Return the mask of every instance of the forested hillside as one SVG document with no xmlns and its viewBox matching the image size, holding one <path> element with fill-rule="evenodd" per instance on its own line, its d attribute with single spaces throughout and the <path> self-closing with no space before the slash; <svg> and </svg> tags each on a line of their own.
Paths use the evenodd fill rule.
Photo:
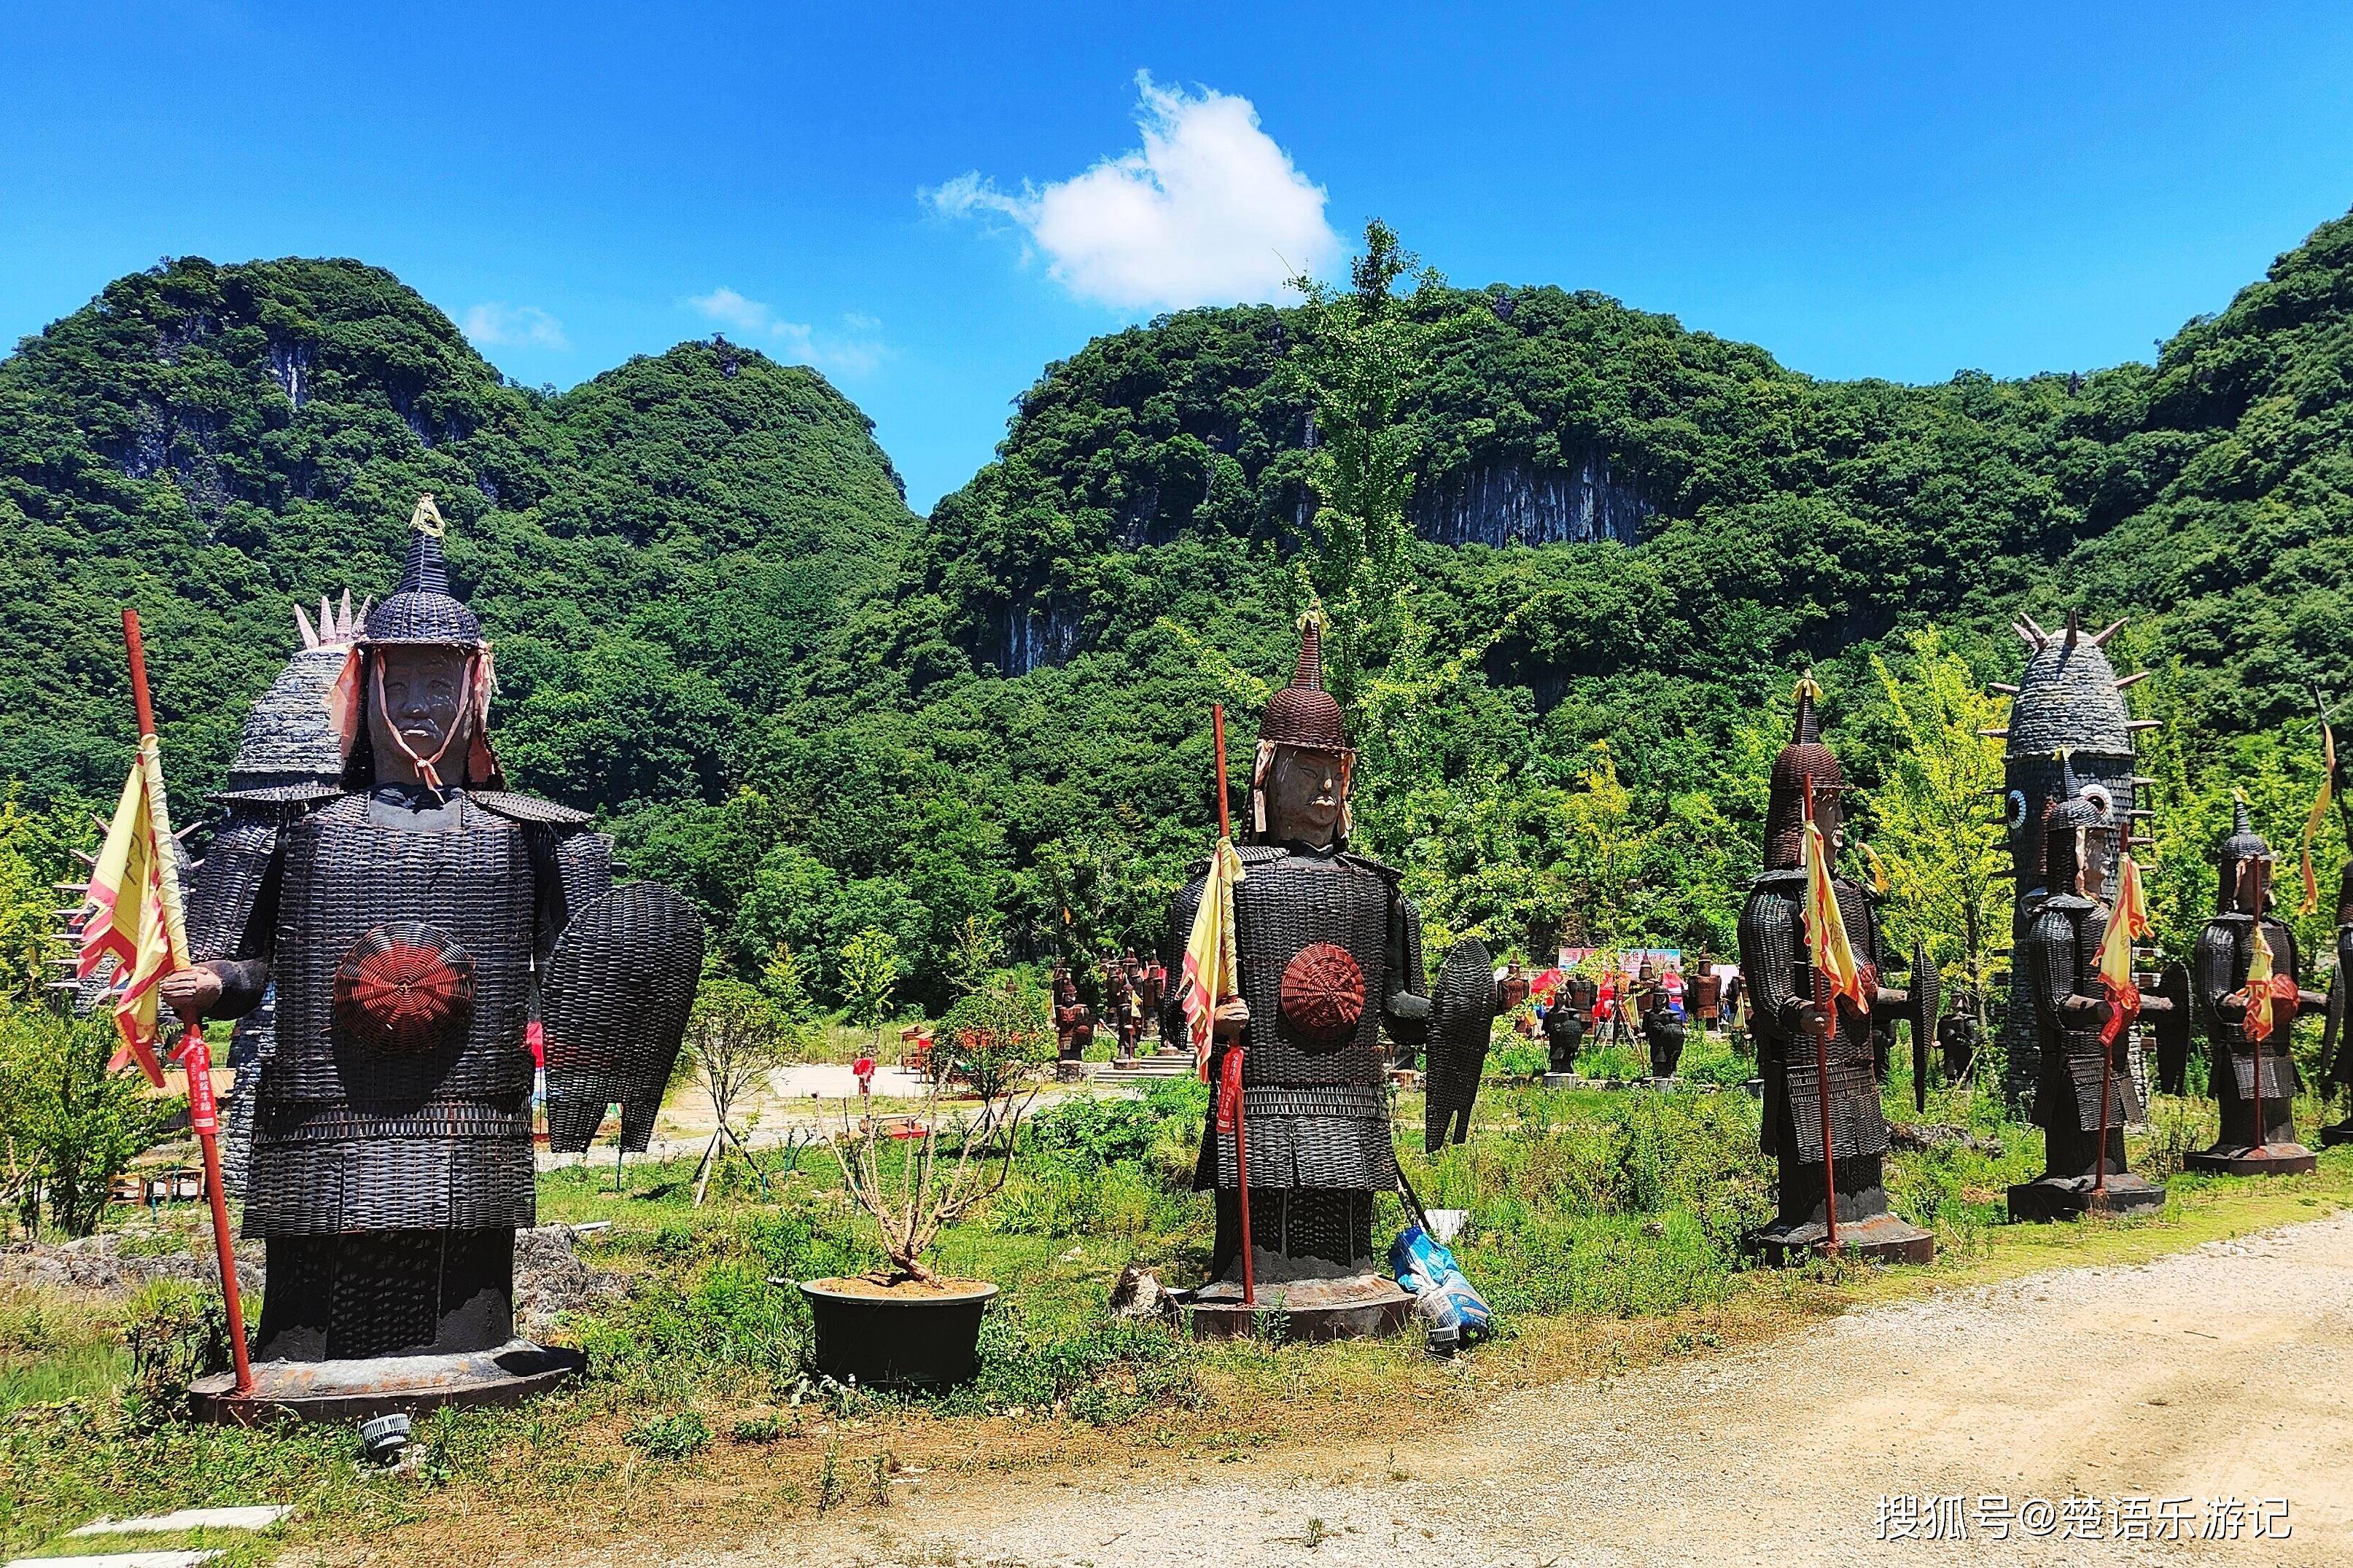
<svg viewBox="0 0 2353 1568">
<path fill-rule="evenodd" d="M 1296 308 L 1191 311 L 1092 342 L 1025 394 L 997 459 L 919 521 L 857 410 L 815 374 L 721 343 L 682 345 L 553 397 L 504 384 L 442 316 L 384 272 L 349 262 L 178 263 L 125 279 L 0 363 L 0 521 L 15 572 L 0 610 L 0 768 L 39 807 L 111 794 L 129 754 L 116 607 L 133 601 L 146 617 L 174 776 L 190 795 L 218 779 L 246 704 L 283 657 L 293 599 L 385 588 L 414 494 L 440 497 L 461 584 L 500 644 L 500 742 L 519 785 L 598 810 L 637 868 L 691 890 L 747 975 L 788 943 L 831 994 L 848 939 L 870 928 L 894 934 L 926 999 L 959 941 L 991 933 L 1021 957 L 1156 940 L 1166 896 L 1208 830 L 1208 703 L 1248 704 L 1288 667 L 1318 441 Z M 2339 220 L 2147 364 L 2004 383 L 1969 373 L 1936 387 L 1812 381 L 1768 356 L 1586 292 L 1427 284 L 1401 299 L 1425 331 L 1398 409 L 1414 470 L 1411 617 L 1425 643 L 1393 665 L 1358 837 L 1406 869 L 1434 925 L 1536 949 L 1558 935 L 1724 946 L 1761 813 L 1762 770 L 1797 671 L 1817 666 L 1854 773 L 1874 784 L 1905 721 L 1873 666 L 1925 689 L 1959 657 L 1981 680 L 2015 670 L 2008 616 L 2137 618 L 2118 648 L 2168 666 L 2134 699 L 2172 723 L 2155 763 L 2170 775 L 2176 856 L 2191 858 L 2234 776 L 2250 780 L 2269 831 L 2287 839 L 2316 774 L 2309 687 L 2353 687 L 2346 377 L 2353 365 L 2353 220 Z"/>
</svg>

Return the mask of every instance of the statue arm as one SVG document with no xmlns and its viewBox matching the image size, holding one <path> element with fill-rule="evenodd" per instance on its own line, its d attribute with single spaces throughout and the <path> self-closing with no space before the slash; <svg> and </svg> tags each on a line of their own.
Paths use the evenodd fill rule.
<svg viewBox="0 0 2353 1568">
<path fill-rule="evenodd" d="M 2236 943 L 2232 928 L 2220 921 L 2211 922 L 2202 931 L 2193 952 L 2191 967 L 2194 995 L 2200 1011 L 2213 1022 L 2235 1026 L 2244 1017 L 2244 998 L 2236 994 L 2240 987 L 2236 979 Z"/>
<path fill-rule="evenodd" d="M 1796 899 L 1762 890 L 1750 894 L 1738 920 L 1741 973 L 1753 1017 L 1776 1035 L 1786 1037 L 1800 1033 L 1810 1003 L 1793 994 L 1791 979 L 1800 942 Z"/>
<path fill-rule="evenodd" d="M 1391 1038 L 1409 1050 L 1419 1049 L 1427 1039 L 1430 1009 L 1423 958 L 1419 912 L 1414 901 L 1399 894 L 1390 900 L 1386 967 L 1388 994 L 1384 999 L 1384 1021 Z"/>
<path fill-rule="evenodd" d="M 209 971 L 221 984 L 218 996 L 204 1008 L 207 1016 L 234 1019 L 247 1016 L 259 1005 L 271 981 L 277 907 L 282 871 L 282 828 L 277 812 L 237 807 L 216 833 L 187 890 L 185 908 L 189 955 L 192 966 Z"/>
<path fill-rule="evenodd" d="M 1168 976 L 1160 1001 L 1160 1024 L 1163 1040 L 1176 1040 L 1187 1038 L 1183 1002 L 1189 988 L 1184 973 L 1185 950 L 1203 891 L 1203 884 L 1197 881 L 1179 889 L 1170 901 L 1168 933 L 1164 945 L 1163 963 Z"/>
</svg>

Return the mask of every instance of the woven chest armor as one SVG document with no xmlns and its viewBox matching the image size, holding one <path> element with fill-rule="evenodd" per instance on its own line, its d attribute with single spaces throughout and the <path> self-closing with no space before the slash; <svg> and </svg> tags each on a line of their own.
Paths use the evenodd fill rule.
<svg viewBox="0 0 2353 1568">
<path fill-rule="evenodd" d="M 2215 1047 L 2235 1053 L 2251 1053 L 2253 1048 L 2241 1026 L 2222 1016 L 2219 1005 L 2222 998 L 2243 988 L 2253 958 L 2253 921 L 2249 916 L 2226 914 L 2213 918 L 2204 929 L 2192 957 L 2192 984 L 2201 1017 Z M 2284 924 L 2267 916 L 2262 921 L 2265 941 L 2272 952 L 2274 975 L 2300 979 L 2299 953 L 2294 935 Z M 2285 1055 L 2286 1035 L 2277 1028 L 2264 1043 L 2264 1056 Z"/>
<path fill-rule="evenodd" d="M 1738 921 L 1742 980 L 1749 995 L 1762 1071 L 1779 1081 L 1779 1093 L 1770 1095 L 1762 1133 L 1766 1151 L 1814 1166 L 1822 1163 L 1821 1069 L 1813 1038 L 1787 1032 L 1780 1022 L 1783 1005 L 1799 993 L 1797 968 L 1806 953 L 1803 872 L 1767 872 L 1754 883 Z M 1840 1160 L 1883 1155 L 1889 1145 L 1875 1073 L 1871 1022 L 1839 1011 L 1839 1027 L 1827 1044 L 1833 1156 Z M 1876 971 L 1880 961 L 1875 923 L 1860 886 L 1841 878 L 1833 881 L 1841 912 L 1858 961 Z M 1771 1110 L 1776 1104 L 1786 1111 L 1795 1147 L 1780 1148 L 1782 1131 Z"/>
<path fill-rule="evenodd" d="M 276 932 L 277 1046 L 261 1076 L 245 1234 L 261 1237 L 529 1226 L 533 1218 L 529 1106 L 534 1068 L 524 1040 L 540 899 L 528 829 L 460 797 L 447 831 L 417 831 L 373 819 L 366 796 L 351 795 L 292 825 L 286 833 Z"/>
<path fill-rule="evenodd" d="M 1385 1003 L 1395 990 L 1422 991 L 1420 975 L 1393 974 L 1388 939 L 1398 898 L 1388 876 L 1353 857 L 1247 847 L 1240 850 L 1246 875 L 1235 891 L 1240 992 L 1250 1011 L 1243 1076 L 1252 1188 L 1390 1189 L 1395 1180 L 1382 1038 Z M 1239 1182 L 1231 1138 L 1211 1134 L 1205 1138 L 1195 1184 L 1232 1189 Z M 1173 928 L 1180 942 L 1202 893 L 1198 881 L 1177 896 Z M 1409 929 L 1406 965 L 1418 968 L 1419 950 Z M 1182 1020 L 1172 997 L 1168 1016 Z"/>
<path fill-rule="evenodd" d="M 2142 1120 L 2144 1113 L 2132 1076 L 2110 1059 L 2105 1068 L 2099 1027 L 2074 1027 L 2060 1010 L 2066 997 L 2101 995 L 2095 976 L 2099 950 L 2107 931 L 2107 912 L 2094 901 L 2072 895 L 2046 899 L 2033 920 L 2019 959 L 2032 990 L 2042 1055 L 2035 1119 L 2046 1130 L 2096 1133 L 2103 1124 L 2100 1099 L 2105 1078 L 2110 1098 L 2104 1124 L 2114 1130 Z"/>
</svg>

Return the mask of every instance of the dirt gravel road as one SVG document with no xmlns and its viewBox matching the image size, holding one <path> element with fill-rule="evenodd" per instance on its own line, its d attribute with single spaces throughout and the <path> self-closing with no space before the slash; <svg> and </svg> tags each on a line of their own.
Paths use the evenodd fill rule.
<svg viewBox="0 0 2353 1568">
<path fill-rule="evenodd" d="M 1604 1389 L 1579 1383 L 1514 1394 L 1479 1414 L 1443 1452 L 1397 1455 L 1373 1433 L 1360 1450 L 1052 1482 L 972 1481 L 933 1491 L 923 1479 L 884 1523 L 843 1520 L 737 1552 L 681 1560 L 722 1568 L 809 1563 L 1243 1565 L 1550 1564 L 2353 1563 L 2353 1215 L 2190 1250 L 2147 1265 L 2063 1270 L 1857 1313 L 1754 1348 L 1637 1373 Z M 2233 1541 L 2116 1541 L 2114 1506 L 2103 1507 L 2099 1540 L 2062 1539 L 2056 1510 L 2066 1499 L 2122 1497 L 2189 1498 L 2187 1536 L 2201 1531 L 2211 1499 L 2287 1500 L 2287 1535 L 2256 1539 L 2251 1512 Z M 1962 1494 L 1968 1540 L 1878 1540 L 1881 1495 Z M 1976 1500 L 1984 1494 L 2052 1504 L 2052 1532 L 1993 1539 Z"/>
</svg>

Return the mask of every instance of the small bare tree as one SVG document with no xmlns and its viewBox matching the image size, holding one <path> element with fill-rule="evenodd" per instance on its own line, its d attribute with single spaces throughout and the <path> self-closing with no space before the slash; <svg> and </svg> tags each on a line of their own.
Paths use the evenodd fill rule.
<svg viewBox="0 0 2353 1568">
<path fill-rule="evenodd" d="M 851 1126 L 848 1100 L 843 1101 L 843 1127 L 831 1144 L 848 1192 L 876 1222 L 889 1265 L 882 1276 L 885 1283 L 935 1283 L 938 1278 L 922 1260 L 945 1226 L 957 1221 L 977 1202 L 1001 1189 L 1008 1176 L 1019 1124 L 1038 1091 L 984 1103 L 977 1125 L 966 1131 L 952 1163 L 942 1169 L 936 1088 L 926 1099 L 919 1145 L 906 1149 L 897 1181 L 887 1180 L 881 1170 L 879 1154 L 884 1134 L 882 1119 L 866 1118 L 862 1129 Z"/>
<path fill-rule="evenodd" d="M 731 1125 L 739 1099 L 789 1058 L 794 1041 L 793 1026 L 770 999 L 754 987 L 723 976 L 706 976 L 700 984 L 687 1035 L 687 1046 L 711 1100 L 716 1124 L 696 1170 L 692 1203 L 699 1207 L 705 1200 L 710 1182 L 731 1148 L 765 1181 L 765 1173 Z"/>
</svg>

